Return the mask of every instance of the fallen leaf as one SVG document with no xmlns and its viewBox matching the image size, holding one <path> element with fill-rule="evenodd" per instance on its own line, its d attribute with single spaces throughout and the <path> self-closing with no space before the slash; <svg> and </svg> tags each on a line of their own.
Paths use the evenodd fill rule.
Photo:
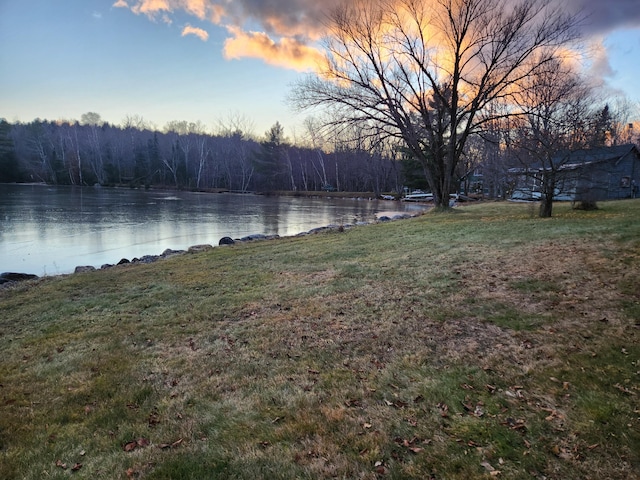
<svg viewBox="0 0 640 480">
<path fill-rule="evenodd" d="M 483 466 L 487 471 L 492 472 L 496 470 L 492 465 L 485 461 L 483 461 L 482 463 L 481 461 L 481 466 Z"/>
<path fill-rule="evenodd" d="M 137 445 L 141 447 L 145 447 L 149 445 L 150 443 L 148 439 L 144 438 L 140 438 L 138 439 L 137 440 Z"/>
<path fill-rule="evenodd" d="M 80 470 L 82 468 L 82 464 L 80 463 L 75 463 L 71 470 L 75 472 L 76 471 Z"/>
<path fill-rule="evenodd" d="M 132 441 L 126 443 L 123 448 L 125 452 L 130 452 L 134 450 L 139 447 L 145 447 L 149 445 L 150 443 L 148 439 L 144 438 L 141 437 L 136 440 L 132 440 Z"/>
<path fill-rule="evenodd" d="M 469 412 L 474 410 L 474 406 L 469 403 L 464 403 L 464 401 L 461 401 L 461 403 L 465 411 Z"/>
<path fill-rule="evenodd" d="M 126 443 L 123 448 L 125 452 L 129 452 L 134 450 L 137 446 L 137 442 L 136 441 L 132 441 L 127 443 Z"/>
<path fill-rule="evenodd" d="M 628 389 L 622 385 L 618 383 L 613 386 L 622 392 L 627 394 L 635 396 L 636 394 L 636 393 Z"/>
<path fill-rule="evenodd" d="M 160 423 L 160 417 L 157 411 L 153 410 L 149 415 L 148 420 L 148 424 L 150 427 L 154 427 Z"/>
<path fill-rule="evenodd" d="M 163 449 L 174 448 L 182 444 L 183 440 L 182 438 L 179 439 L 171 443 L 163 443 L 159 445 L 159 448 Z"/>
<path fill-rule="evenodd" d="M 61 460 L 57 460 L 55 464 L 58 468 L 59 467 L 63 469 L 65 469 L 67 468 L 67 464 L 62 462 Z"/>
</svg>

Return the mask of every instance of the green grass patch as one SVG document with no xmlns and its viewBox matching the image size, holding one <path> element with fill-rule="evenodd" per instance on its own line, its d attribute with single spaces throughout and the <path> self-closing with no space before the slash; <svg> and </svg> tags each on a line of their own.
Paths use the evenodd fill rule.
<svg viewBox="0 0 640 480">
<path fill-rule="evenodd" d="M 452 213 L 428 213 L 417 218 L 307 236 L 242 244 L 174 257 L 148 265 L 119 266 L 108 270 L 48 278 L 2 288 L 0 299 L 0 479 L 70 478 L 237 479 L 400 478 L 632 478 L 640 469 L 638 341 L 640 202 L 601 202 L 599 211 L 577 211 L 559 203 L 551 219 L 537 219 L 537 209 L 525 204 L 489 203 L 465 206 Z"/>
</svg>

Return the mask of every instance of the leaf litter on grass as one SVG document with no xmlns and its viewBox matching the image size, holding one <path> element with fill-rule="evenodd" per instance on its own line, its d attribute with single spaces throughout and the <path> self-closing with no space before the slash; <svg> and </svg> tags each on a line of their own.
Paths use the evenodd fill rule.
<svg viewBox="0 0 640 480">
<path fill-rule="evenodd" d="M 638 465 L 637 364 L 639 335 L 622 304 L 639 300 L 628 270 L 638 264 L 638 250 L 623 243 L 607 242 L 607 247 L 547 221 L 535 239 L 521 237 L 512 220 L 508 228 L 495 226 L 499 219 L 486 214 L 479 224 L 473 208 L 452 218 L 432 217 L 314 237 L 223 249 L 142 268 L 95 273 L 96 284 L 50 289 L 46 281 L 32 288 L 43 304 L 72 302 L 64 318 L 37 312 L 27 290 L 16 291 L 34 314 L 33 325 L 19 324 L 19 309 L 4 327 L 15 341 L 2 354 L 14 367 L 3 376 L 4 409 L 16 413 L 12 401 L 28 395 L 34 418 L 48 418 L 47 404 L 38 393 L 55 393 L 57 443 L 61 449 L 81 438 L 92 438 L 92 458 L 77 462 L 58 457 L 67 466 L 82 462 L 82 473 L 101 479 L 117 470 L 116 477 L 196 478 L 206 470 L 240 478 L 266 478 L 276 469 L 282 478 L 314 477 L 481 478 L 566 478 L 570 474 L 626 479 Z M 17 444 L 43 458 L 33 429 L 14 422 L 4 416 L 2 427 L 22 429 L 24 436 L 3 441 L 5 458 L 19 458 Z M 35 479 L 47 466 L 32 461 L 22 476 Z M 71 380 L 82 389 L 55 390 L 53 384 Z M 112 304 L 115 279 L 123 292 L 115 309 Z M 57 354 L 58 368 L 48 368 L 47 357 Z M 17 372 L 29 391 L 14 386 Z M 12 299 L 0 293 L 0 300 L 18 308 Z M 99 284 L 112 285 L 103 299 Z M 396 232 L 408 243 L 398 249 Z M 357 244 L 357 254 L 348 255 L 350 244 Z M 111 327 L 126 317 L 126 328 Z M 93 437 L 82 425 L 92 421 Z M 453 248 L 448 238 L 453 231 L 457 240 Z M 76 404 L 81 416 L 67 409 Z M 81 372 L 72 374 L 80 358 Z M 120 414 L 106 415 L 105 407 Z M 107 369 L 102 361 L 116 361 Z"/>
</svg>

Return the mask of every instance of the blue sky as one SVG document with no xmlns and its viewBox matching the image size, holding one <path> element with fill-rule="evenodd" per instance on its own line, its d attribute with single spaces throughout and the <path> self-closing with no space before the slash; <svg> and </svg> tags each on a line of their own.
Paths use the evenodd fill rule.
<svg viewBox="0 0 640 480">
<path fill-rule="evenodd" d="M 200 121 L 211 131 L 221 121 L 240 116 L 250 121 L 256 134 L 260 135 L 278 120 L 288 136 L 294 134 L 303 118 L 294 114 L 285 103 L 285 97 L 315 52 L 308 48 L 320 35 L 317 19 L 322 10 L 345 0 L 235 0 L 231 2 L 220 0 L 0 0 L 0 116 L 10 121 L 30 121 L 36 118 L 77 120 L 86 112 L 98 112 L 108 123 L 121 124 L 126 116 L 138 115 L 159 128 L 172 120 Z M 640 103 L 640 0 L 611 0 L 599 6 L 585 32 L 587 39 L 601 45 L 599 61 L 592 75 L 603 77 L 611 91 L 624 94 L 633 102 Z M 590 4 L 589 0 L 564 0 L 577 9 Z"/>
</svg>

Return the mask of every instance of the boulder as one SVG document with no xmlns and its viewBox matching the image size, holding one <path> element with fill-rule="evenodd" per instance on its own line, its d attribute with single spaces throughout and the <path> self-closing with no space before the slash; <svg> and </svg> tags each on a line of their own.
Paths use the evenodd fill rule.
<svg viewBox="0 0 640 480">
<path fill-rule="evenodd" d="M 159 259 L 161 257 L 158 255 L 145 255 L 137 259 L 137 263 L 141 263 L 146 264 L 153 263 Z"/>
<path fill-rule="evenodd" d="M 240 240 L 244 242 L 246 241 L 265 240 L 269 238 L 266 235 L 262 234 L 251 234 L 253 235 L 246 236 L 241 238 Z"/>
<path fill-rule="evenodd" d="M 186 252 L 183 250 L 175 250 L 168 248 L 169 249 L 165 249 L 160 256 L 163 257 L 167 257 L 182 254 Z"/>
<path fill-rule="evenodd" d="M 198 253 L 202 252 L 207 251 L 213 248 L 213 246 L 208 244 L 203 244 L 199 245 L 195 245 L 188 248 L 188 253 Z M 228 238 L 230 237 L 226 237 L 224 238 Z"/>
<path fill-rule="evenodd" d="M 117 265 L 121 265 L 131 263 L 128 259 L 124 258 L 122 258 L 117 264 Z"/>
<path fill-rule="evenodd" d="M 95 271 L 96 269 L 95 267 L 91 266 L 76 266 L 74 273 L 82 273 L 86 272 Z"/>
<path fill-rule="evenodd" d="M 230 237 L 227 236 L 222 238 L 219 241 L 219 245 L 231 245 L 235 244 L 235 241 Z"/>
<path fill-rule="evenodd" d="M 39 277 L 36 275 L 23 273 L 9 272 L 5 272 L 0 274 L 0 284 L 11 282 L 25 281 L 26 280 L 36 279 Z"/>
</svg>

